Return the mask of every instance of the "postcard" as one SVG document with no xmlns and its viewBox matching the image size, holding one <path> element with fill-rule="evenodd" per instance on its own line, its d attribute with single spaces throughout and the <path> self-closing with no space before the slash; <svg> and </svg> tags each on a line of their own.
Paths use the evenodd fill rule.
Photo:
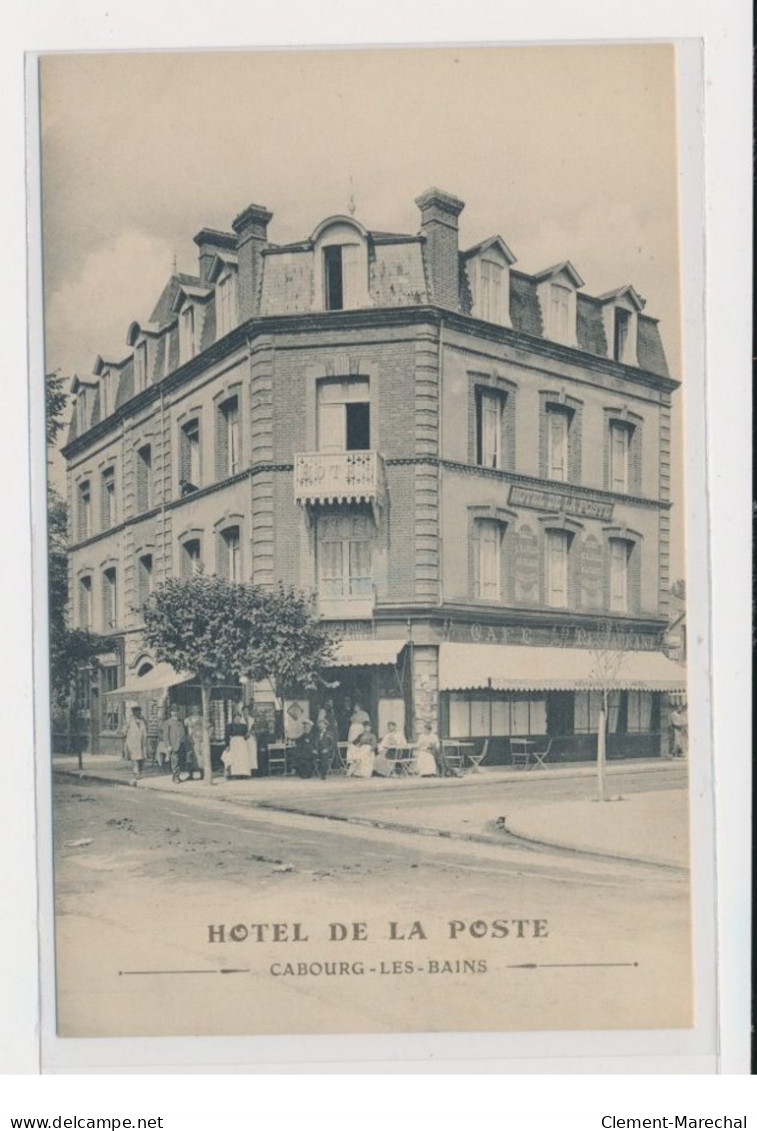
<svg viewBox="0 0 757 1131">
<path fill-rule="evenodd" d="M 683 421 L 686 408 L 681 336 L 676 49 L 672 43 L 598 45 L 43 55 L 38 59 L 47 416 L 51 735 L 55 945 L 55 1018 L 59 1038 L 640 1031 L 690 1031 L 706 989 L 696 986 L 689 834 L 690 769 L 709 764 L 709 751 L 689 742 Z"/>
</svg>

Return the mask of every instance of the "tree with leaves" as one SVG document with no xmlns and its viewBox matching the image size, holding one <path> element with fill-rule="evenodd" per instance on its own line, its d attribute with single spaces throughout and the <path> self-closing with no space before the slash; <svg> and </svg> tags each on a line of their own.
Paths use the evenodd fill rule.
<svg viewBox="0 0 757 1131">
<path fill-rule="evenodd" d="M 201 572 L 190 578 L 169 578 L 149 595 L 143 608 L 145 643 L 154 650 L 157 661 L 170 663 L 176 670 L 193 673 L 200 684 L 205 725 L 202 757 L 204 781 L 212 784 L 209 733 L 211 687 L 244 677 L 257 681 L 268 680 L 277 698 L 282 699 L 287 689 L 297 685 L 312 688 L 323 683 L 319 670 L 332 662 L 335 639 L 314 614 L 312 597 L 281 583 L 271 591 L 250 583 L 237 583 Z"/>
<path fill-rule="evenodd" d="M 51 689 L 54 707 L 64 711 L 67 717 L 69 734 L 74 728 L 76 672 L 92 663 L 97 656 L 112 647 L 110 641 L 87 630 L 74 629 L 69 626 L 68 611 L 69 604 L 67 552 L 68 544 L 68 516 L 66 503 L 49 480 L 46 500 L 48 504 L 48 592 Z M 46 435 L 48 448 L 54 447 L 64 426 L 62 417 L 66 409 L 68 398 L 64 390 L 64 378 L 57 372 L 46 376 Z"/>
</svg>

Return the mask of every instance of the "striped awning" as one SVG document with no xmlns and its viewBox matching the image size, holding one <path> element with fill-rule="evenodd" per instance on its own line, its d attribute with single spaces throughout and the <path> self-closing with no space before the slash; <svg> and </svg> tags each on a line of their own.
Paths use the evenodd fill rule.
<svg viewBox="0 0 757 1131">
<path fill-rule="evenodd" d="M 399 640 L 395 639 L 366 639 L 364 640 L 345 640 L 339 643 L 336 649 L 335 661 L 329 666 L 336 667 L 386 665 L 394 665 L 399 654 L 407 642 L 406 639 Z"/>
<path fill-rule="evenodd" d="M 439 690 L 446 691 L 481 689 L 538 691 L 545 690 L 586 690 L 606 688 L 669 691 L 686 688 L 686 669 L 660 652 L 646 651 L 599 651 L 571 648 L 513 646 L 466 643 L 445 643 L 440 646 L 439 669 Z"/>
</svg>

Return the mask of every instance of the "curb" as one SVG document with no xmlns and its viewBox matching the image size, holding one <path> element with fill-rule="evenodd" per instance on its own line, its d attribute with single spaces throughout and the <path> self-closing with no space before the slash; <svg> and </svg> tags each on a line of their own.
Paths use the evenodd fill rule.
<svg viewBox="0 0 757 1131">
<path fill-rule="evenodd" d="M 547 848 L 555 848 L 584 855 L 600 856 L 605 859 L 616 860 L 620 862 L 632 862 L 688 874 L 689 869 L 684 865 L 660 858 L 638 854 L 625 854 L 574 844 L 552 839 L 546 840 L 540 837 L 524 832 L 512 827 L 507 817 L 504 828 L 507 833 L 515 838 L 531 844 Z"/>
</svg>

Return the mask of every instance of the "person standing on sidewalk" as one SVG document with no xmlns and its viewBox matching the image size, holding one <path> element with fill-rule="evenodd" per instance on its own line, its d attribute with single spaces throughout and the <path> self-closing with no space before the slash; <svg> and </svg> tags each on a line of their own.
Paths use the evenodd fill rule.
<svg viewBox="0 0 757 1131">
<path fill-rule="evenodd" d="M 147 739 L 147 728 L 139 706 L 134 704 L 131 709 L 131 714 L 128 720 L 124 741 L 125 756 L 131 761 L 134 768 L 134 773 L 137 778 L 141 776 L 146 755 Z"/>
<path fill-rule="evenodd" d="M 179 783 L 187 742 L 187 734 L 183 723 L 179 717 L 178 708 L 172 705 L 169 717 L 163 722 L 161 732 L 161 738 L 169 750 L 170 764 L 173 782 Z"/>
<path fill-rule="evenodd" d="M 185 764 L 190 778 L 194 778 L 197 774 L 201 779 L 204 775 L 203 766 L 203 751 L 204 739 L 206 730 L 204 720 L 197 705 L 193 705 L 190 714 L 186 719 L 185 726 L 187 737 L 185 755 Z"/>
<path fill-rule="evenodd" d="M 336 733 L 329 722 L 328 715 L 319 716 L 315 731 L 310 737 L 315 772 L 321 780 L 325 780 L 331 767 L 336 749 Z"/>
</svg>

